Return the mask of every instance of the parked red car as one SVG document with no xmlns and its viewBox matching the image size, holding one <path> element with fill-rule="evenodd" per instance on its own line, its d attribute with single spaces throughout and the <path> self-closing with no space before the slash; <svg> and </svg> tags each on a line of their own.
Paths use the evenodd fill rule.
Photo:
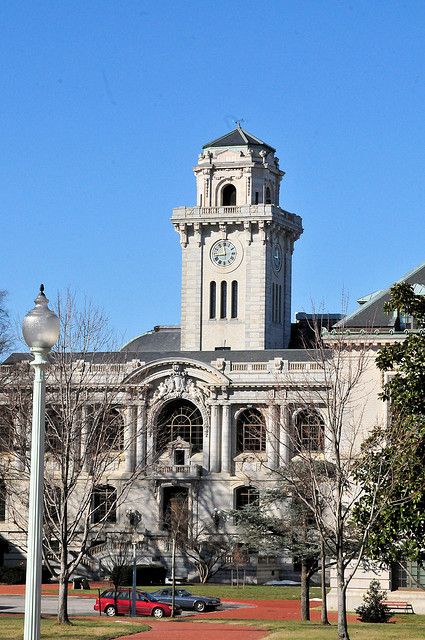
<svg viewBox="0 0 425 640">
<path fill-rule="evenodd" d="M 123 589 L 116 592 L 113 590 L 107 590 L 100 594 L 100 600 L 98 597 L 94 606 L 94 610 L 99 611 L 99 609 L 108 616 L 114 616 L 118 614 L 129 614 L 131 610 L 131 598 L 132 594 L 131 589 Z M 167 604 L 161 603 L 147 592 L 136 591 L 136 614 L 142 616 L 152 616 L 156 618 L 168 617 L 171 616 L 171 607 Z M 179 614 L 181 609 L 175 609 L 175 614 Z"/>
</svg>

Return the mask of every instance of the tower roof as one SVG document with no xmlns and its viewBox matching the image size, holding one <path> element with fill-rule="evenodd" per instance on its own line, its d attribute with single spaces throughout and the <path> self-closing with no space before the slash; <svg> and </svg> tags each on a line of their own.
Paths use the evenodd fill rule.
<svg viewBox="0 0 425 640">
<path fill-rule="evenodd" d="M 226 134 L 203 145 L 203 149 L 212 147 L 245 146 L 261 146 L 266 148 L 275 153 L 275 149 L 260 139 L 247 132 L 238 125 L 237 128 Z"/>
</svg>

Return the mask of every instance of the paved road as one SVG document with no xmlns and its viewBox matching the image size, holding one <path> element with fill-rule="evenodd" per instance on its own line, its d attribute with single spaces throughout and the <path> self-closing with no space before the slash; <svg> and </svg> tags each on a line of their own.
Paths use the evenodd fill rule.
<svg viewBox="0 0 425 640">
<path fill-rule="evenodd" d="M 69 615 L 99 615 L 93 608 L 96 598 L 80 597 L 73 596 L 68 598 L 68 611 Z M 16 595 L 0 595 L 0 613 L 23 613 L 25 605 L 24 602 L 24 596 Z M 58 609 L 58 600 L 57 596 L 42 596 L 41 603 L 42 614 L 56 614 Z M 189 611 L 183 611 L 181 616 L 192 616 L 201 617 L 211 613 L 199 614 Z M 224 610 L 239 608 L 235 603 L 225 603 L 223 607 Z"/>
<path fill-rule="evenodd" d="M 93 608 L 95 602 L 95 598 L 88 598 L 68 597 L 68 610 L 70 615 L 95 615 Z M 24 613 L 24 596 L 4 595 L 0 595 L 0 613 Z M 58 598 L 55 596 L 42 596 L 41 606 L 42 614 L 56 614 L 58 609 Z"/>
</svg>

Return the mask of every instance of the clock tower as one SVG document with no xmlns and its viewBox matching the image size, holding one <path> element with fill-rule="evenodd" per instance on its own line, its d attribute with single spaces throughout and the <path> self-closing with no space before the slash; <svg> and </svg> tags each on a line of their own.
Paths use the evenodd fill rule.
<svg viewBox="0 0 425 640">
<path fill-rule="evenodd" d="M 204 145 L 194 169 L 197 186 L 197 204 L 191 207 L 178 207 L 173 210 L 172 223 L 180 235 L 182 250 L 182 300 L 181 351 L 211 351 L 224 348 L 235 350 L 254 350 L 287 348 L 289 342 L 291 325 L 291 264 L 294 243 L 302 233 L 302 222 L 300 217 L 279 207 L 280 183 L 284 173 L 280 169 L 274 148 L 247 132 L 238 125 L 236 129 L 225 135 Z"/>
</svg>

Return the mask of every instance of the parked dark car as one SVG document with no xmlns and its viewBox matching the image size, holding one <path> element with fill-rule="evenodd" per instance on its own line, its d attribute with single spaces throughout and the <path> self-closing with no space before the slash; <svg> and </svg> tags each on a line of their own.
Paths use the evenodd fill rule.
<svg viewBox="0 0 425 640">
<path fill-rule="evenodd" d="M 185 589 L 175 589 L 175 604 L 182 609 L 193 610 L 198 612 L 202 612 L 208 609 L 215 609 L 222 604 L 220 598 L 214 598 L 203 596 L 198 596 L 191 593 Z M 171 604 L 172 600 L 172 588 L 164 588 L 156 591 L 151 594 L 154 597 L 160 602 Z"/>
<path fill-rule="evenodd" d="M 132 594 L 131 589 L 123 589 L 116 592 L 113 590 L 107 590 L 100 594 L 100 601 L 98 597 L 94 606 L 94 610 L 99 611 L 99 607 L 107 616 L 114 616 L 118 614 L 129 614 L 131 610 L 131 600 Z M 152 616 L 156 618 L 168 617 L 171 616 L 171 607 L 167 604 L 159 601 L 149 593 L 136 591 L 136 615 L 145 616 Z M 176 609 L 174 614 L 179 614 L 181 609 Z"/>
</svg>

